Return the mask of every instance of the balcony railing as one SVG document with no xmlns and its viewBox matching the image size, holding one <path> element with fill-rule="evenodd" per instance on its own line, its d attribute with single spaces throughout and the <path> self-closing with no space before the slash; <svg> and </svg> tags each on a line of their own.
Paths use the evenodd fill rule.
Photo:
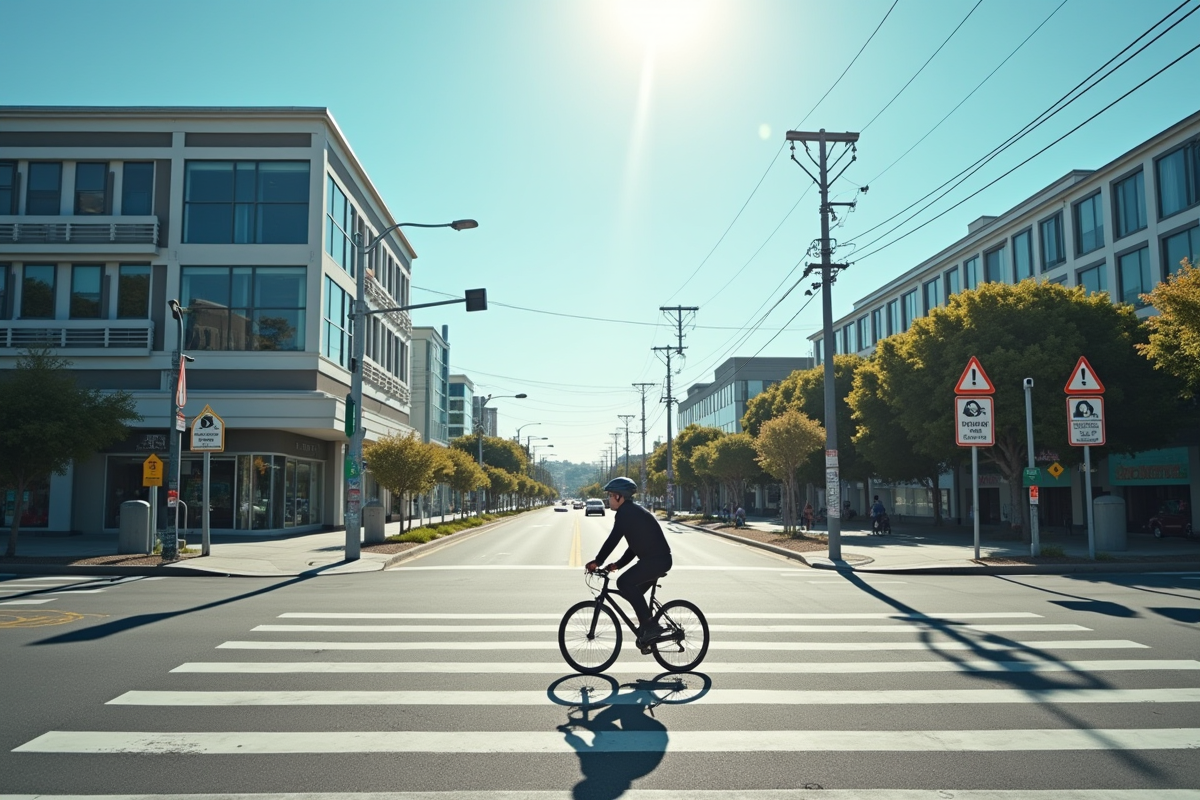
<svg viewBox="0 0 1200 800">
<path fill-rule="evenodd" d="M 39 348 L 106 351 L 120 350 L 124 355 L 134 351 L 149 355 L 153 341 L 154 326 L 152 320 L 0 320 L 0 349 L 18 349 Z"/>
<path fill-rule="evenodd" d="M 404 404 L 408 403 L 412 400 L 408 386 L 397 378 L 381 369 L 369 360 L 364 360 L 363 378 L 373 386 L 393 398 Z"/>
<path fill-rule="evenodd" d="M 392 298 L 376 279 L 372 271 L 368 271 L 367 275 L 368 279 L 365 283 L 368 297 L 376 303 L 380 308 L 390 308 L 399 305 L 399 301 Z M 411 319 L 407 311 L 394 311 L 380 314 L 388 318 L 407 336 L 411 337 L 412 329 Z"/>
<path fill-rule="evenodd" d="M 159 237 L 159 220 L 157 216 L 0 216 L 0 252 L 18 249 L 28 252 L 46 251 L 49 246 L 69 246 L 75 249 L 102 247 L 106 251 L 118 249 L 140 252 L 157 252 Z"/>
</svg>

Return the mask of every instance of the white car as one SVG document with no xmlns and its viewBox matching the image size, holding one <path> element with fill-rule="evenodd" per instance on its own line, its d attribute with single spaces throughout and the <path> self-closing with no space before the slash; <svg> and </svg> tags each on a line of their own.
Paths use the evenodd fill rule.
<svg viewBox="0 0 1200 800">
<path fill-rule="evenodd" d="M 605 515 L 605 509 L 603 501 L 598 499 L 588 499 L 585 504 L 585 516 L 594 514 Z"/>
</svg>

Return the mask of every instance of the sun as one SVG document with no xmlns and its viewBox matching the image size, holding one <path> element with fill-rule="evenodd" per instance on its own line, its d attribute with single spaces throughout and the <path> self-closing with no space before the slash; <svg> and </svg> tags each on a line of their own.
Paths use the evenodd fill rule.
<svg viewBox="0 0 1200 800">
<path fill-rule="evenodd" d="M 702 16 L 704 4 L 701 0 L 620 0 L 620 15 L 626 28 L 643 41 L 648 48 L 659 49 L 677 44 L 685 39 L 697 26 Z"/>
</svg>

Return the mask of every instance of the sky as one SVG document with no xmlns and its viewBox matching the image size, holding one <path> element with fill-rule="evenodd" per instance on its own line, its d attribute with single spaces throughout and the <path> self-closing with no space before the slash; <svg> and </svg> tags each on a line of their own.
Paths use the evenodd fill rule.
<svg viewBox="0 0 1200 800">
<path fill-rule="evenodd" d="M 654 382 L 646 397 L 647 442 L 666 438 L 665 366 L 652 349 L 679 343 L 661 306 L 693 306 L 672 380 L 677 401 L 729 357 L 812 355 L 807 337 L 821 327 L 819 295 L 804 297 L 810 278 L 790 292 L 820 231 L 819 198 L 811 178 L 788 158 L 787 130 L 860 132 L 854 159 L 833 187 L 830 199 L 857 204 L 839 214 L 834 259 L 851 265 L 832 288 L 835 320 L 862 297 L 964 236 L 970 220 L 1007 210 L 1073 169 L 1096 169 L 1198 109 L 1199 51 L 1137 87 L 1200 42 L 1200 13 L 1193 14 L 922 213 L 894 216 L 992 151 L 1179 6 L 1179 0 L 511 0 L 208 0 L 201 2 L 42 0 L 0 0 L 7 30 L 5 63 L 23 66 L 0 85 L 0 105 L 315 106 L 328 108 L 397 220 L 433 223 L 473 217 L 477 230 L 406 230 L 415 250 L 412 303 L 432 302 L 479 287 L 488 289 L 489 311 L 467 315 L 459 305 L 413 311 L 414 325 L 449 326 L 452 372 L 467 374 L 499 413 L 500 434 L 539 446 L 536 456 L 599 464 L 617 437 L 624 456 L 624 415 L 632 414 L 630 449 L 640 453 L 641 395 L 632 384 Z M 1200 6 L 1190 1 L 1154 33 Z"/>
</svg>

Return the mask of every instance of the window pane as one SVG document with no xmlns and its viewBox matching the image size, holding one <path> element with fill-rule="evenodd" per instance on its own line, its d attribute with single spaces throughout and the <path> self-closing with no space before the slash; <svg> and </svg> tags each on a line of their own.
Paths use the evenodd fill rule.
<svg viewBox="0 0 1200 800">
<path fill-rule="evenodd" d="M 106 211 L 108 167 L 107 163 L 98 163 L 86 162 L 76 164 L 75 181 L 75 213 L 79 215 L 103 215 Z"/>
<path fill-rule="evenodd" d="M 1076 256 L 1096 250 L 1104 245 L 1104 229 L 1101 211 L 1101 195 L 1097 194 L 1087 199 L 1079 202 L 1075 207 Z"/>
<path fill-rule="evenodd" d="M 1146 227 L 1147 222 L 1144 196 L 1143 173 L 1139 172 L 1116 185 L 1114 192 L 1114 199 L 1116 203 L 1117 237 L 1119 238 Z"/>
<path fill-rule="evenodd" d="M 945 272 L 945 295 L 948 301 L 949 296 L 956 294 L 960 291 L 959 276 L 959 267 L 955 267 Z"/>
<path fill-rule="evenodd" d="M 11 161 L 0 161 L 0 215 L 6 215 L 15 214 L 17 210 L 15 202 L 15 185 L 16 163 Z"/>
<path fill-rule="evenodd" d="M 1157 162 L 1157 176 L 1160 216 L 1165 217 L 1181 211 L 1188 206 L 1185 150 L 1182 148 L 1164 157 Z"/>
<path fill-rule="evenodd" d="M 148 317 L 150 280 L 150 265 L 120 265 L 117 292 L 117 318 L 143 319 Z"/>
<path fill-rule="evenodd" d="M 10 266 L 11 265 L 0 263 L 0 319 L 7 319 L 8 297 L 8 281 Z"/>
<path fill-rule="evenodd" d="M 979 261 L 978 257 L 973 257 L 964 262 L 963 267 L 963 274 L 964 288 L 969 290 L 977 287 L 980 279 L 979 270 Z"/>
<path fill-rule="evenodd" d="M 257 243 L 287 243 L 302 244 L 307 243 L 308 207 L 303 204 L 264 204 L 259 207 L 260 211 L 258 220 Z"/>
<path fill-rule="evenodd" d="M 199 161 L 188 161 L 186 167 L 186 181 L 185 200 L 189 202 L 231 202 L 233 198 L 233 164 L 229 162 Z"/>
<path fill-rule="evenodd" d="M 1153 287 L 1151 283 L 1148 254 L 1148 248 L 1145 247 L 1120 257 L 1119 262 L 1119 270 L 1121 285 L 1121 301 L 1141 307 L 1145 305 L 1138 295 L 1151 291 Z"/>
<path fill-rule="evenodd" d="M 256 200 L 256 162 L 237 162 L 235 166 L 235 180 L 234 201 L 251 203 Z"/>
<path fill-rule="evenodd" d="M 102 267 L 98 265 L 77 265 L 72 267 L 72 283 L 70 303 L 70 318 L 75 319 L 87 318 L 92 319 L 101 318 L 100 294 Z"/>
<path fill-rule="evenodd" d="M 54 317 L 54 299 L 56 267 L 52 265 L 25 265 L 24 270 L 24 278 L 22 286 L 21 317 L 26 318 L 43 318 L 50 319 Z"/>
<path fill-rule="evenodd" d="M 122 214 L 144 216 L 152 214 L 153 162 L 126 162 L 123 167 L 122 192 Z"/>
<path fill-rule="evenodd" d="M 238 307 L 248 307 L 253 305 L 252 285 L 253 279 L 253 269 L 249 267 L 233 267 L 231 271 L 231 286 L 230 305 Z"/>
<path fill-rule="evenodd" d="M 1042 261 L 1042 270 L 1045 271 L 1051 267 L 1063 262 L 1065 257 L 1062 235 L 1062 217 L 1060 213 L 1042 222 L 1040 226 Z"/>
<path fill-rule="evenodd" d="M 306 272 L 305 268 L 259 268 L 256 273 L 255 304 L 257 308 L 278 308 L 301 309 L 305 307 L 305 288 Z"/>
<path fill-rule="evenodd" d="M 1079 285 L 1084 286 L 1089 294 L 1105 291 L 1107 290 L 1106 275 L 1106 270 L 1105 265 L 1097 265 L 1097 266 L 1084 270 L 1079 273 Z"/>
<path fill-rule="evenodd" d="M 61 163 L 53 162 L 33 162 L 29 164 L 26 209 L 26 215 L 60 215 Z"/>
<path fill-rule="evenodd" d="M 1014 280 L 1019 281 L 1033 276 L 1032 244 L 1031 233 L 1027 231 L 1019 234 L 1013 238 Z"/>
<path fill-rule="evenodd" d="M 260 162 L 258 176 L 259 181 L 258 200 L 262 202 L 307 203 L 309 196 L 309 162 Z"/>
<path fill-rule="evenodd" d="M 182 295 L 181 302 L 184 307 L 191 309 L 199 300 L 213 306 L 230 307 L 230 269 L 221 267 L 184 267 L 182 275 Z"/>
<path fill-rule="evenodd" d="M 304 311 L 300 310 L 266 309 L 255 312 L 254 325 L 254 350 L 303 350 Z"/>
<path fill-rule="evenodd" d="M 1005 266 L 1004 249 L 1000 248 L 984 254 L 985 274 L 985 282 L 1005 282 Z"/>
<path fill-rule="evenodd" d="M 1174 274 L 1180 270 L 1182 260 L 1187 258 L 1193 266 L 1197 266 L 1200 259 L 1200 227 L 1194 227 L 1188 230 L 1166 238 L 1163 243 L 1164 259 L 1164 268 L 1167 274 Z"/>
<path fill-rule="evenodd" d="M 184 241 L 188 243 L 228 243 L 232 241 L 233 221 L 232 206 L 225 204 L 188 204 L 185 211 L 184 226 Z"/>
</svg>

